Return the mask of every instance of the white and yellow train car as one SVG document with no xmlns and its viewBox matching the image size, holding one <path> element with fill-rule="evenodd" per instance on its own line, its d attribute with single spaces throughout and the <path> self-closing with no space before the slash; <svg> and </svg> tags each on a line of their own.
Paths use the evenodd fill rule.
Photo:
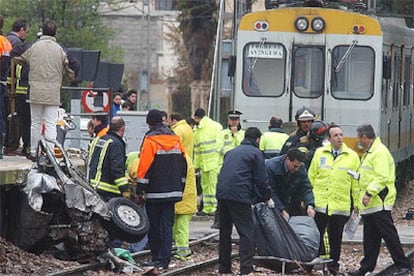
<svg viewBox="0 0 414 276">
<path fill-rule="evenodd" d="M 388 18 L 380 18 L 338 9 L 298 7 L 275 9 L 247 14 L 240 21 L 236 42 L 237 54 L 234 103 L 234 107 L 243 112 L 243 127 L 256 125 L 265 130 L 270 116 L 279 115 L 286 121 L 293 121 L 296 110 L 304 105 L 311 107 L 318 114 L 320 119 L 342 125 L 348 146 L 355 147 L 356 127 L 365 123 L 372 124 L 383 141 L 392 152 L 396 162 L 401 162 L 412 156 L 414 152 L 414 96 L 413 92 L 414 30 L 409 29 L 403 20 Z"/>
</svg>

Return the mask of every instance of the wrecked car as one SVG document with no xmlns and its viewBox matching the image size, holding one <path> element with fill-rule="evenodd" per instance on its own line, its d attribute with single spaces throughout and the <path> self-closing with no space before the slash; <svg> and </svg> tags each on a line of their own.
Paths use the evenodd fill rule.
<svg viewBox="0 0 414 276">
<path fill-rule="evenodd" d="M 47 141 L 42 135 L 37 150 L 37 161 L 30 170 L 23 186 L 19 188 L 14 219 L 10 222 L 7 238 L 16 245 L 30 252 L 38 254 L 46 251 L 53 254 L 57 257 L 65 259 L 76 260 L 95 257 L 107 250 L 110 239 L 117 238 L 127 242 L 136 242 L 141 240 L 149 231 L 148 217 L 142 207 L 127 199 L 119 197 L 106 202 L 99 195 L 89 184 L 87 179 L 80 169 L 74 165 L 61 145 L 56 141 Z M 57 158 L 47 145 L 47 143 L 54 143 L 62 154 Z"/>
</svg>

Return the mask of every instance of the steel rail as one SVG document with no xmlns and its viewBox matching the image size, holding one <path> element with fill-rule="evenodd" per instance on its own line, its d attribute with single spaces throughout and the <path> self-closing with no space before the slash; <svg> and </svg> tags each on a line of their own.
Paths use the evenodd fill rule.
<svg viewBox="0 0 414 276">
<path fill-rule="evenodd" d="M 214 257 L 204 261 L 195 263 L 190 265 L 178 268 L 170 271 L 162 272 L 163 276 L 183 275 L 184 275 L 189 272 L 198 270 L 203 268 L 207 266 L 218 264 L 219 257 Z M 231 255 L 231 259 L 238 257 L 239 257 L 239 253 L 234 253 Z"/>
<path fill-rule="evenodd" d="M 391 275 L 398 270 L 395 264 L 396 263 L 392 263 L 386 266 L 376 273 L 373 273 L 369 275 L 386 276 Z M 406 253 L 406 255 L 412 264 L 414 260 L 414 249 L 412 249 Z M 407 275 L 411 275 L 409 272 Z"/>
<path fill-rule="evenodd" d="M 218 236 L 219 234 L 219 232 L 218 232 L 206 236 L 202 238 L 189 242 L 189 246 L 194 246 L 214 238 Z M 150 250 L 145 250 L 137 252 L 131 254 L 131 255 L 134 259 L 136 257 L 140 257 L 148 255 L 151 253 Z M 173 245 L 172 250 L 176 250 L 176 246 L 174 246 Z"/>
<path fill-rule="evenodd" d="M 85 264 L 65 269 L 59 271 L 46 274 L 46 276 L 60 276 L 75 275 L 79 275 L 80 272 L 83 272 L 89 270 L 96 270 L 105 268 L 108 264 L 108 262 L 100 262 L 102 263 L 86 264 Z M 196 240 L 190 242 L 188 246 L 194 246 L 217 237 L 220 233 L 218 232 L 206 236 Z M 145 256 L 150 254 L 150 250 L 145 250 L 143 251 L 142 251 L 131 254 L 133 258 L 137 257 L 140 257 Z M 176 249 L 175 245 L 172 249 Z"/>
<path fill-rule="evenodd" d="M 55 272 L 49 273 L 45 275 L 48 276 L 58 276 L 75 275 L 79 275 L 80 272 L 83 272 L 89 270 L 95 270 L 104 268 L 107 264 L 105 261 L 104 263 L 88 264 L 81 265 L 79 266 L 73 267 Z"/>
</svg>

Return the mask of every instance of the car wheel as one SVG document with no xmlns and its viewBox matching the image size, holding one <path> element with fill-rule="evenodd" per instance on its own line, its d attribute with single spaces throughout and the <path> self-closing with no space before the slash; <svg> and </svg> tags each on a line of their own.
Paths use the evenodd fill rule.
<svg viewBox="0 0 414 276">
<path fill-rule="evenodd" d="M 116 197 L 109 200 L 108 205 L 112 213 L 111 225 L 109 230 L 110 236 L 116 237 L 127 242 L 136 242 L 141 240 L 149 231 L 149 222 L 146 214 L 142 207 L 139 206 L 130 200 L 125 198 L 120 197 Z"/>
</svg>

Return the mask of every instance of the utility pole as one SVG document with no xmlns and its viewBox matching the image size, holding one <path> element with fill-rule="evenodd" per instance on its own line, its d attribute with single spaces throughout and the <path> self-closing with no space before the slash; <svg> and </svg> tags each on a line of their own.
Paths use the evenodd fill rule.
<svg viewBox="0 0 414 276">
<path fill-rule="evenodd" d="M 144 2 L 144 7 L 147 7 L 146 16 L 147 16 L 146 27 L 146 61 L 147 81 L 147 108 L 151 110 L 150 84 L 151 86 L 151 61 L 150 57 L 151 55 L 150 34 L 150 25 L 151 21 L 150 14 L 151 6 L 150 8 L 151 0 L 143 0 Z"/>
<path fill-rule="evenodd" d="M 150 83 L 151 61 L 151 50 L 150 27 L 151 19 L 150 15 L 151 5 L 151 0 L 142 0 L 142 4 L 140 24 L 140 33 L 141 37 L 140 42 L 140 50 L 139 61 L 138 80 L 139 84 L 137 104 L 137 110 L 145 110 L 150 109 L 151 105 L 150 98 Z"/>
<path fill-rule="evenodd" d="M 235 89 L 234 84 L 234 77 L 228 78 L 227 72 L 223 72 L 224 69 L 228 69 L 231 63 L 235 61 L 236 52 L 237 30 L 241 17 L 248 11 L 250 1 L 249 0 L 245 3 L 239 0 L 219 0 L 219 13 L 217 25 L 216 39 L 212 77 L 212 83 L 210 92 L 209 109 L 209 114 L 216 120 L 220 122 L 224 114 L 222 109 L 230 109 L 234 108 L 234 93 Z M 224 40 L 223 37 L 225 22 L 231 22 L 233 32 L 231 40 Z M 226 113 L 229 110 L 225 110 Z"/>
</svg>

